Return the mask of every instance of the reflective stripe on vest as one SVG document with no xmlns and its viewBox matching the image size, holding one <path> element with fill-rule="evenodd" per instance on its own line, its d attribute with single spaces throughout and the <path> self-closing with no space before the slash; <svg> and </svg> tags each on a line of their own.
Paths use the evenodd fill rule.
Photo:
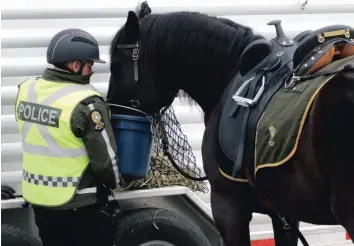
<svg viewBox="0 0 354 246">
<path fill-rule="evenodd" d="M 112 168 L 114 172 L 116 184 L 119 185 L 120 183 L 119 171 L 117 166 L 117 162 L 116 160 L 114 151 L 110 143 L 110 142 L 106 129 L 103 129 L 101 133 L 102 133 L 102 135 L 107 147 L 108 153 L 111 159 L 112 167 Z M 95 108 L 93 104 L 89 104 L 88 106 L 92 112 Z"/>
<path fill-rule="evenodd" d="M 83 100 L 94 95 L 101 97 L 101 94 L 96 91 L 92 85 L 81 85 L 69 83 L 57 83 L 40 79 L 36 81 L 26 81 L 20 87 L 16 104 L 16 117 L 22 137 L 23 155 L 23 168 L 22 193 L 25 200 L 32 204 L 44 206 L 59 206 L 67 203 L 72 199 L 78 187 L 83 173 L 87 167 L 89 161 L 85 147 L 81 139 L 77 138 L 71 131 L 71 115 L 75 107 Z"/>
<path fill-rule="evenodd" d="M 77 187 L 79 183 L 79 178 L 77 177 L 62 177 L 46 176 L 28 173 L 29 172 L 25 171 L 23 173 L 23 177 L 26 182 L 37 185 L 42 185 L 54 187 Z"/>
<path fill-rule="evenodd" d="M 30 153 L 40 155 L 59 157 L 80 157 L 88 155 L 85 147 L 77 149 L 61 148 L 52 137 L 49 132 L 48 127 L 38 124 L 37 126 L 40 133 L 47 143 L 48 147 L 41 146 L 37 145 L 32 145 L 27 143 L 23 141 L 23 150 Z M 39 104 L 48 106 L 61 97 L 74 92 L 78 91 L 82 91 L 86 85 L 77 85 L 73 84 L 63 88 L 57 91 L 49 96 Z M 38 103 L 37 96 L 35 90 L 35 81 L 31 81 L 28 91 L 28 98 L 30 102 L 34 102 Z M 27 121 L 23 124 L 22 136 L 26 138 L 31 123 Z M 88 89 L 92 89 L 91 85 Z"/>
</svg>

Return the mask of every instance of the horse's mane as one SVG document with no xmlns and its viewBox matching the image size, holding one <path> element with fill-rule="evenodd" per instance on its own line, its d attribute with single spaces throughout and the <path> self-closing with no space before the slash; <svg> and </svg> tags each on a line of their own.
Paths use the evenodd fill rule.
<svg viewBox="0 0 354 246">
<path fill-rule="evenodd" d="M 160 39 L 164 39 L 172 34 L 175 30 L 179 30 L 182 28 L 186 31 L 184 35 L 173 35 L 179 38 L 174 38 L 169 40 L 170 46 L 174 46 L 174 44 L 180 44 L 187 39 L 187 40 L 192 41 L 196 38 L 203 37 L 207 34 L 211 35 L 212 40 L 200 39 L 201 44 L 207 43 L 211 46 L 219 46 L 224 47 L 225 44 L 218 42 L 218 37 L 224 37 L 227 32 L 233 40 L 237 40 L 240 45 L 250 42 L 246 38 L 262 38 L 258 35 L 255 37 L 251 28 L 234 22 L 225 18 L 219 18 L 196 12 L 188 12 L 182 11 L 180 12 L 176 12 L 164 14 L 152 14 L 148 15 L 141 21 L 140 28 L 140 36 L 148 38 L 147 42 L 150 46 L 145 49 L 149 50 L 154 48 L 154 42 Z M 112 55 L 114 49 L 120 41 L 121 35 L 123 30 L 120 28 L 111 41 L 110 54 Z M 230 28 L 234 30 L 230 33 Z M 197 28 L 198 32 L 194 32 Z M 161 30 L 165 30 L 162 33 Z"/>
<path fill-rule="evenodd" d="M 157 63 L 164 63 L 163 57 L 172 57 L 176 60 L 182 62 L 194 62 L 198 64 L 198 60 L 207 61 L 210 66 L 235 66 L 233 61 L 231 64 L 225 64 L 225 57 L 230 57 L 230 60 L 236 61 L 242 50 L 252 41 L 263 37 L 259 35 L 254 35 L 253 30 L 249 27 L 234 22 L 228 19 L 214 17 L 195 12 L 180 12 L 176 12 L 164 14 L 149 14 L 140 21 L 139 41 L 144 49 L 139 51 L 142 57 L 146 56 L 145 52 L 149 53 L 149 59 L 153 59 Z M 110 50 L 111 60 L 114 59 L 114 49 L 120 41 L 123 33 L 122 27 L 115 35 L 112 40 Z M 184 91 L 180 96 L 188 96 Z M 197 56 L 194 53 L 199 52 Z"/>
</svg>

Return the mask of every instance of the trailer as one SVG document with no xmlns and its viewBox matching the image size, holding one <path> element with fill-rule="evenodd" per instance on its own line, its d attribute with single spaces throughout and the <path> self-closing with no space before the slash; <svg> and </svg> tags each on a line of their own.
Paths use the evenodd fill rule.
<svg viewBox="0 0 354 246">
<path fill-rule="evenodd" d="M 117 235 L 127 240 L 131 237 L 137 237 L 141 238 L 141 246 L 153 245 L 158 246 L 167 246 L 171 245 L 180 246 L 186 246 L 185 242 L 197 246 L 220 245 L 221 238 L 215 227 L 210 208 L 199 196 L 186 187 L 178 186 L 151 189 L 116 192 L 114 194 L 115 198 L 119 205 L 120 211 L 117 217 L 118 222 Z M 40 245 L 39 240 L 38 232 L 31 207 L 23 207 L 24 203 L 23 198 L 19 196 L 8 200 L 2 200 L 1 204 L 2 214 L 2 245 L 6 246 L 16 242 L 19 245 Z M 151 236 L 152 240 L 146 238 L 147 231 Z"/>
</svg>

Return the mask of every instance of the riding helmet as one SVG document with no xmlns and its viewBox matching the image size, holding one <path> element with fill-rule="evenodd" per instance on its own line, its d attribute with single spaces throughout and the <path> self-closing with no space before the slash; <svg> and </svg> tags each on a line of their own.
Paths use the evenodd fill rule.
<svg viewBox="0 0 354 246">
<path fill-rule="evenodd" d="M 62 64 L 67 62 L 76 60 L 87 61 L 91 61 L 99 63 L 106 63 L 105 61 L 100 59 L 99 48 L 98 43 L 94 37 L 86 31 L 79 29 L 65 29 L 56 34 L 51 40 L 48 46 L 47 51 L 47 62 L 54 65 L 58 64 Z"/>
</svg>

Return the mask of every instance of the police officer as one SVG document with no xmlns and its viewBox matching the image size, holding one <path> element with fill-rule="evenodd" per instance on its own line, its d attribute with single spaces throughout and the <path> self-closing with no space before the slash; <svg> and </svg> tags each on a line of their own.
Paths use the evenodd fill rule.
<svg viewBox="0 0 354 246">
<path fill-rule="evenodd" d="M 40 78 L 27 80 L 19 85 L 18 95 L 16 100 L 15 115 L 22 138 L 23 156 L 23 168 L 22 191 L 23 197 L 33 208 L 37 227 L 44 246 L 65 245 L 102 245 L 114 245 L 114 224 L 112 224 L 114 210 L 108 210 L 108 197 L 110 190 L 119 187 L 120 177 L 117 166 L 116 145 L 110 121 L 109 111 L 101 94 L 89 83 L 94 63 L 105 63 L 99 56 L 99 48 L 96 39 L 85 31 L 78 29 L 67 29 L 56 34 L 50 42 L 47 51 L 47 62 L 55 68 L 47 68 Z"/>
</svg>

